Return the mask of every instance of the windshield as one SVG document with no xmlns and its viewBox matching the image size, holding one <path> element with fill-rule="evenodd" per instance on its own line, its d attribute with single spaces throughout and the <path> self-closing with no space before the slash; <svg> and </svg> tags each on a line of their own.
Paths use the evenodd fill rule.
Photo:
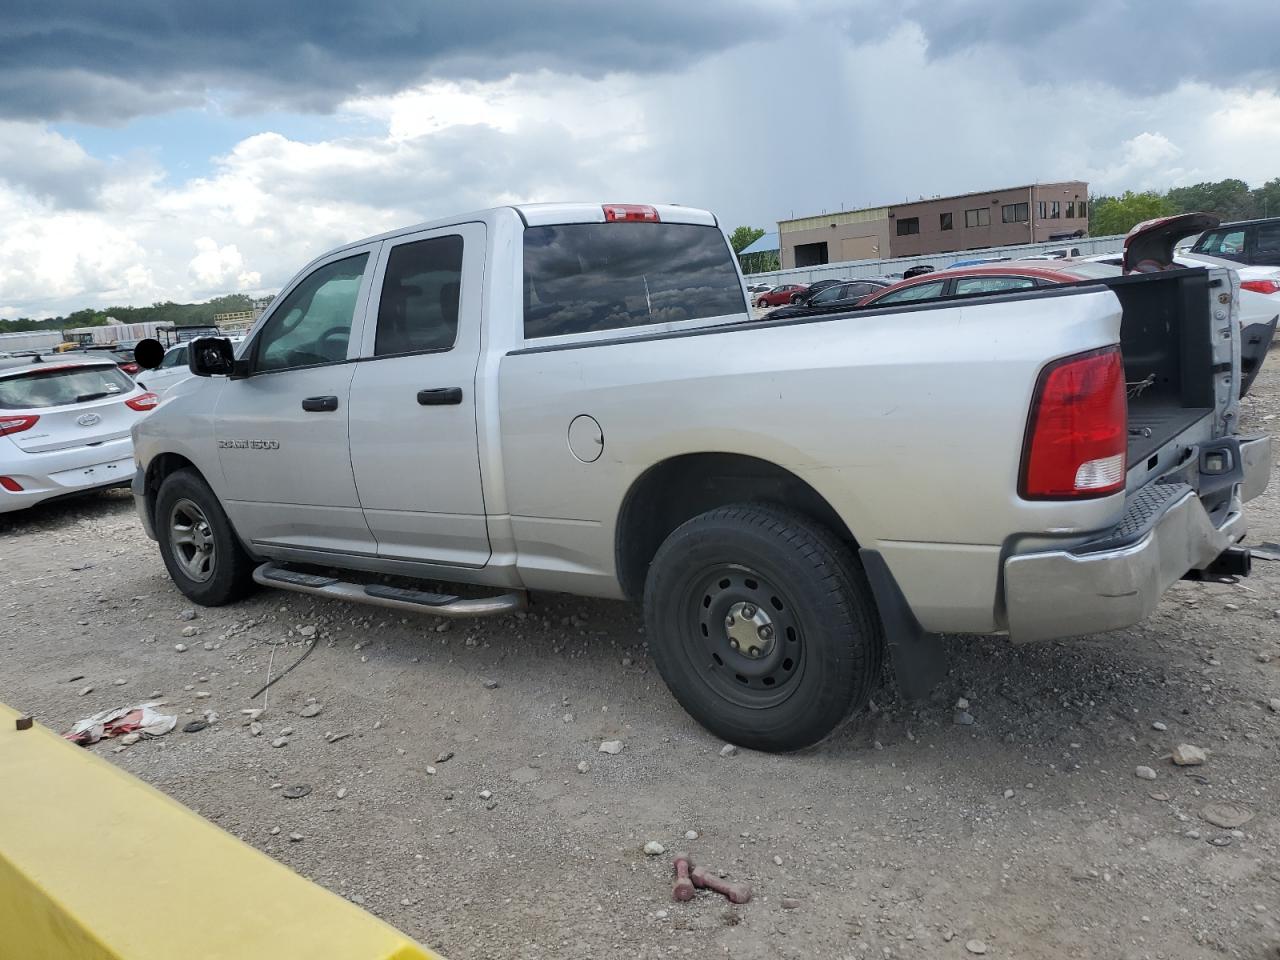
<svg viewBox="0 0 1280 960">
<path fill-rule="evenodd" d="M 47 368 L 0 379 L 0 409 L 27 409 L 51 407 L 84 402 L 129 393 L 134 386 L 129 377 L 114 366 L 77 366 L 73 367 Z"/>
</svg>

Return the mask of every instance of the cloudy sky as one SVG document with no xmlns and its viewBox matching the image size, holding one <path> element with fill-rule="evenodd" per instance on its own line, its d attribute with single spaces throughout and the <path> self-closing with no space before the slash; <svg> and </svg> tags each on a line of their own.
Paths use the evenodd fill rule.
<svg viewBox="0 0 1280 960">
<path fill-rule="evenodd" d="M 231 0 L 197 5 L 158 0 L 9 1 L 0 32 L 0 317 L 56 315 L 79 307 L 202 299 L 230 291 L 273 292 L 306 260 L 330 246 L 396 226 L 510 201 L 564 199 L 680 202 L 712 208 L 728 228 L 833 209 L 1059 178 L 1087 178 L 1095 193 L 1158 188 L 1236 175 L 1254 185 L 1280 175 L 1280 3 L 1164 1 L 1079 0 L 1069 3 L 998 0 L 845 0 L 652 0 L 640 5 L 594 0 L 387 0 Z"/>
</svg>

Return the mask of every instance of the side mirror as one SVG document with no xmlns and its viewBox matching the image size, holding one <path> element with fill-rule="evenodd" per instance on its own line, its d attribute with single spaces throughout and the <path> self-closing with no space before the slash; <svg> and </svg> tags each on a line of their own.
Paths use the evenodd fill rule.
<svg viewBox="0 0 1280 960">
<path fill-rule="evenodd" d="M 207 337 L 194 339 L 188 347 L 188 366 L 191 373 L 200 377 L 223 376 L 230 376 L 235 370 L 234 348 L 228 339 L 217 337 Z"/>
<path fill-rule="evenodd" d="M 150 371 L 159 367 L 165 353 L 165 349 L 159 341 L 154 339 L 144 339 L 139 341 L 134 350 L 134 358 L 139 367 Z"/>
</svg>

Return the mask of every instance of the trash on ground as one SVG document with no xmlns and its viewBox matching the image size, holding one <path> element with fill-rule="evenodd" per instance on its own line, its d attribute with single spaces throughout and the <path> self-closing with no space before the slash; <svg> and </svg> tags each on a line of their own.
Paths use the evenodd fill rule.
<svg viewBox="0 0 1280 960">
<path fill-rule="evenodd" d="M 135 732 L 151 737 L 159 737 L 171 732 L 177 724 L 177 716 L 159 713 L 155 708 L 162 705 L 164 701 L 152 701 L 138 705 L 106 710 L 77 722 L 68 733 L 64 734 L 64 738 L 83 746 Z"/>
</svg>

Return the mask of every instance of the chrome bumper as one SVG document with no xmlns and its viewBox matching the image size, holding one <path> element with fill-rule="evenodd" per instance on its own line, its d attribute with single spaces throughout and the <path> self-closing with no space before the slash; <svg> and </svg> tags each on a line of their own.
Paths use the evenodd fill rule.
<svg viewBox="0 0 1280 960">
<path fill-rule="evenodd" d="M 1216 526 L 1193 489 L 1185 485 L 1150 485 L 1135 498 L 1136 516 L 1126 515 L 1125 524 L 1133 523 L 1133 539 L 1107 547 L 1096 541 L 1067 549 L 1013 556 L 1004 563 L 1005 606 L 1010 637 L 1017 643 L 1108 631 L 1132 625 L 1152 613 L 1166 589 L 1190 570 L 1207 568 L 1222 552 L 1239 541 L 1247 529 L 1241 504 L 1261 493 L 1268 483 L 1271 462 L 1270 437 L 1261 437 L 1240 443 L 1243 479 L 1234 492 L 1224 518 Z M 1144 506 L 1151 514 L 1143 518 Z"/>
<path fill-rule="evenodd" d="M 154 541 L 157 539 L 152 520 L 147 506 L 145 490 L 145 471 L 139 467 L 136 471 L 131 484 L 131 489 L 135 503 L 135 507 L 140 521 L 146 535 Z"/>
</svg>

